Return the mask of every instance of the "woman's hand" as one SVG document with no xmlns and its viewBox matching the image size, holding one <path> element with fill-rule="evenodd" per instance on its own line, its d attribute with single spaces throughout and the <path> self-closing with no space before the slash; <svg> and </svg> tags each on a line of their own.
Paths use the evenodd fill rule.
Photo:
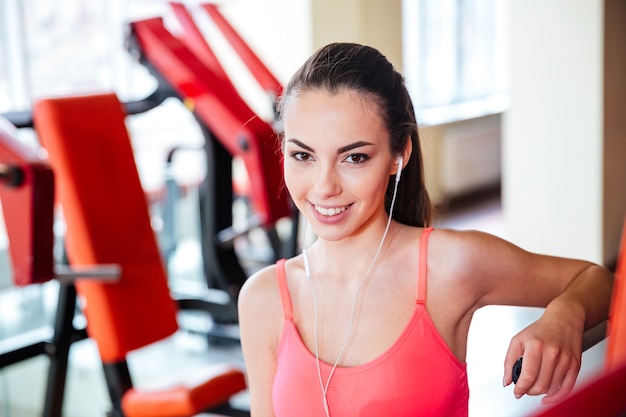
<svg viewBox="0 0 626 417">
<path fill-rule="evenodd" d="M 524 395 L 546 395 L 542 400 L 543 404 L 555 403 L 565 398 L 573 389 L 580 369 L 582 352 L 582 336 L 584 328 L 584 315 L 572 308 L 565 308 L 556 301 L 549 305 L 541 318 L 517 334 L 511 341 L 505 360 L 504 386 L 509 385 L 512 381 L 512 373 L 513 367 L 518 358 L 523 356 L 523 364 L 521 373 L 514 389 L 515 398 L 519 398 Z"/>
</svg>

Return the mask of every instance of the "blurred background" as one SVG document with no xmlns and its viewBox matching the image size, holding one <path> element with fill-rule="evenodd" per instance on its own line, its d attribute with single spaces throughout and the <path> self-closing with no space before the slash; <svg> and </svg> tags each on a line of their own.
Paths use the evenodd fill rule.
<svg viewBox="0 0 626 417">
<path fill-rule="evenodd" d="M 437 207 L 436 227 L 480 229 L 504 237 L 531 251 L 590 260 L 614 267 L 626 205 L 626 116 L 626 2 L 617 0 L 225 0 L 218 2 L 221 11 L 283 84 L 314 50 L 331 41 L 350 41 L 368 44 L 380 49 L 405 75 L 416 109 L 425 159 L 427 185 Z M 37 98 L 108 91 L 115 91 L 122 101 L 141 100 L 156 88 L 156 80 L 124 48 L 127 22 L 161 15 L 172 32 L 178 30 L 166 0 L 0 0 L 0 114 L 28 110 Z M 540 313 L 535 310 L 498 307 L 479 312 L 472 328 L 468 358 L 472 416 L 523 416 L 538 406 L 538 398 L 514 400 L 510 389 L 501 388 L 502 364 L 509 337 Z M 203 159 L 190 151 L 166 169 L 163 162 L 171 146 L 183 144 L 199 146 L 204 140 L 196 122 L 182 103 L 170 98 L 153 110 L 127 119 L 142 183 L 147 190 L 160 188 L 168 177 L 184 183 L 199 181 L 206 171 Z M 18 289 L 12 285 L 6 235 L 0 220 L 0 342 L 49 326 L 55 306 L 55 282 Z M 72 346 L 64 416 L 104 416 L 108 399 L 95 346 L 88 339 Z M 0 417 L 27 417 L 41 415 L 47 358 L 35 358 L 0 370 Z M 219 33 L 200 10 L 199 2 L 186 2 L 204 33 L 216 40 L 213 44 L 242 95 L 260 116 L 271 117 L 272 107 L 224 41 L 220 48 Z M 172 279 L 200 272 L 197 218 L 190 195 L 184 214 L 177 219 L 178 250 L 167 262 Z M 242 363 L 238 346 L 213 346 L 205 339 L 182 333 L 172 343 L 186 345 L 190 361 L 229 360 Z M 167 345 L 138 356 L 133 366 L 140 371 L 166 359 Z M 596 370 L 603 356 L 603 343 L 585 353 L 581 381 Z M 21 140 L 36 147 L 36 134 L 30 129 L 19 129 Z M 155 231 L 160 230 L 158 201 L 153 206 Z"/>
</svg>

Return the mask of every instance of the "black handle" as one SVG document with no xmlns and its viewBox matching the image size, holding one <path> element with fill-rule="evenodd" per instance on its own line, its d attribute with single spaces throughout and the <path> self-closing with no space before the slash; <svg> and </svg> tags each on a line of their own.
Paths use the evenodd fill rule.
<svg viewBox="0 0 626 417">
<path fill-rule="evenodd" d="M 520 376 L 522 368 L 523 357 L 519 357 L 521 358 L 518 358 L 513 367 L 512 376 L 513 383 L 517 383 L 518 380 Z"/>
</svg>

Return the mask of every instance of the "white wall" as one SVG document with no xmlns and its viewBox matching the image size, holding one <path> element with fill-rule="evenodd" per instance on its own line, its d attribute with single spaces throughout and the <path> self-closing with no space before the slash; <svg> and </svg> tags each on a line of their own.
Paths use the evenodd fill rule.
<svg viewBox="0 0 626 417">
<path fill-rule="evenodd" d="M 602 263 L 605 259 L 603 244 L 603 24 L 604 2 L 583 0 L 513 0 L 511 41 L 512 47 L 511 108 L 504 117 L 503 154 L 503 207 L 511 240 L 529 250 L 556 255 L 575 257 Z"/>
<path fill-rule="evenodd" d="M 311 8 L 313 47 L 316 49 L 331 42 L 354 42 L 366 44 L 377 48 L 398 68 L 402 68 L 402 0 L 341 0 L 311 0 Z"/>
</svg>

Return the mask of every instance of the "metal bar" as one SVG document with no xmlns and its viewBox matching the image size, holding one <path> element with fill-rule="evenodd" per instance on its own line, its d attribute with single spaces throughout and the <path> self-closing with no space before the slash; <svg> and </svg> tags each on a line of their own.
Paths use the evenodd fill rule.
<svg viewBox="0 0 626 417">
<path fill-rule="evenodd" d="M 98 279 L 98 281 L 117 282 L 121 274 L 121 267 L 116 264 L 102 264 L 100 265 L 78 266 L 56 265 L 54 270 L 55 272 L 55 279 L 62 284 L 71 283 L 77 279 L 90 278 Z"/>
<path fill-rule="evenodd" d="M 112 403 L 112 410 L 107 414 L 115 417 L 123 415 L 121 402 L 124 395 L 133 385 L 127 362 L 123 360 L 115 363 L 103 363 L 103 368 L 108 389 Z"/>
<path fill-rule="evenodd" d="M 600 342 L 604 340 L 607 336 L 608 323 L 608 319 L 602 321 L 591 328 L 587 329 L 583 335 L 583 352 L 591 348 Z"/>
<path fill-rule="evenodd" d="M 170 97 L 174 97 L 173 90 L 158 80 L 159 82 L 156 89 L 148 96 L 140 100 L 126 102 L 122 104 L 127 115 L 133 115 L 143 113 L 153 109 L 157 107 Z"/>
<path fill-rule="evenodd" d="M 55 328 L 52 343 L 47 346 L 48 353 L 50 357 L 50 364 L 43 417 L 61 417 L 65 390 L 69 351 L 72 341 L 73 325 L 73 321 L 76 304 L 76 290 L 73 284 L 62 284 L 59 288 L 59 295 L 57 311 L 54 328 Z"/>
<path fill-rule="evenodd" d="M 172 90 L 161 82 L 159 82 L 158 86 L 151 94 L 144 98 L 139 100 L 122 103 L 126 114 L 129 115 L 134 115 L 146 112 L 155 108 L 162 104 L 167 98 L 175 96 Z M 13 111 L 0 114 L 0 116 L 4 118 L 17 128 L 34 128 L 33 116 L 31 110 L 24 110 L 22 111 Z"/>
<path fill-rule="evenodd" d="M 0 353 L 0 369 L 34 357 L 45 353 L 48 342 L 43 340 L 39 340 L 31 344 L 19 346 L 21 347 L 7 349 L 3 349 Z"/>
</svg>

